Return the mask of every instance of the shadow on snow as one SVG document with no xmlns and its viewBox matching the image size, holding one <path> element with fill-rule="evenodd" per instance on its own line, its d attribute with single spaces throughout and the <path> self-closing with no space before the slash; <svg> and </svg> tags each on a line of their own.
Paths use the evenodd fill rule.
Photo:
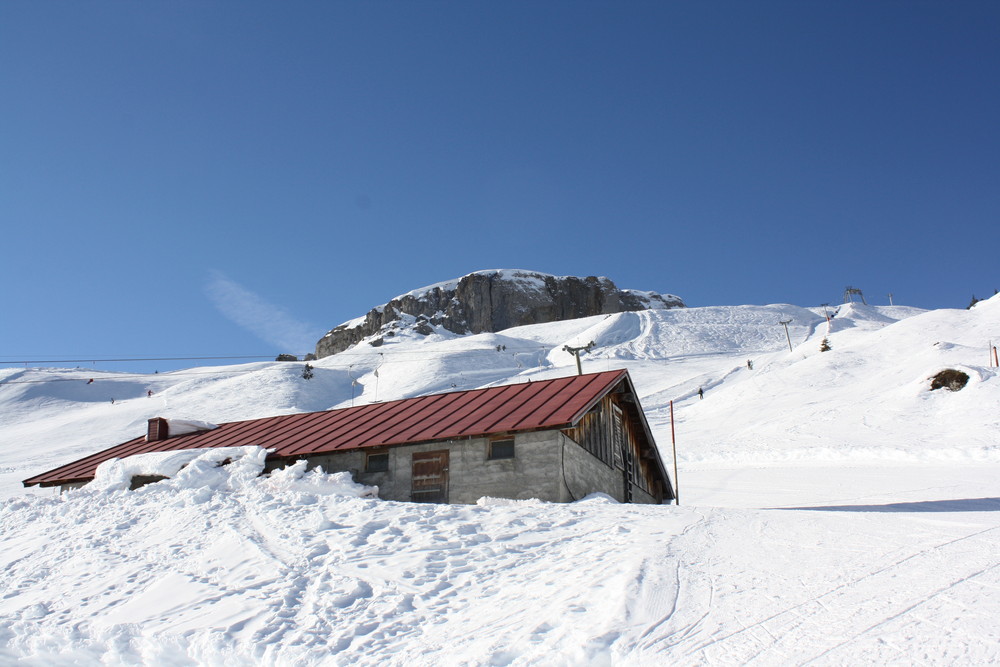
<svg viewBox="0 0 1000 667">
<path fill-rule="evenodd" d="M 803 507 L 771 508 L 774 509 L 822 511 L 863 512 L 967 512 L 1000 511 L 1000 498 L 975 498 L 970 499 L 927 501 L 895 503 L 880 505 L 850 505 Z"/>
</svg>

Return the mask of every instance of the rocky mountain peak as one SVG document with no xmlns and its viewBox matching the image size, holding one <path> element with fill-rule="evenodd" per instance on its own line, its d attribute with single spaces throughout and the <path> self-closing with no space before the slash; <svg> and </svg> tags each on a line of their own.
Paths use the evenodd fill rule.
<svg viewBox="0 0 1000 667">
<path fill-rule="evenodd" d="M 316 344 L 316 357 L 323 357 L 338 353 L 366 339 L 372 344 L 380 344 L 382 335 L 393 334 L 401 328 L 411 328 L 419 334 L 429 335 L 438 326 L 456 334 L 471 334 L 500 331 L 512 327 L 628 311 L 684 307 L 683 301 L 676 296 L 618 288 L 608 277 L 590 277 L 556 276 L 527 270 L 489 270 L 474 272 L 460 278 L 411 291 L 369 311 L 365 316 L 340 325 L 329 332 Z"/>
</svg>

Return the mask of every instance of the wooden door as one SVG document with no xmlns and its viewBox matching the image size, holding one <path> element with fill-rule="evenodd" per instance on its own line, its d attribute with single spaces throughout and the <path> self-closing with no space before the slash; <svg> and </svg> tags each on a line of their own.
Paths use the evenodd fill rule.
<svg viewBox="0 0 1000 667">
<path fill-rule="evenodd" d="M 626 445 L 624 435 L 624 427 L 622 409 L 616 405 L 612 405 L 612 412 L 611 435 L 613 461 L 614 467 L 620 470 L 625 470 L 625 460 L 624 453 Z"/>
<path fill-rule="evenodd" d="M 612 438 L 615 455 L 615 466 L 622 470 L 623 480 L 623 501 L 630 504 L 633 500 L 634 462 L 631 447 L 625 436 L 623 413 L 619 406 L 613 404 Z"/>
<path fill-rule="evenodd" d="M 412 460 L 411 500 L 417 502 L 448 503 L 448 492 L 449 450 L 439 450 L 428 452 L 412 453 Z"/>
</svg>

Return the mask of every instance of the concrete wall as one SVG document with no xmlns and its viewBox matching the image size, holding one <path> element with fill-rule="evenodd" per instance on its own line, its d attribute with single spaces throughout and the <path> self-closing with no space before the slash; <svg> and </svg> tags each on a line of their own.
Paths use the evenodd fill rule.
<svg viewBox="0 0 1000 667">
<path fill-rule="evenodd" d="M 620 501 L 624 501 L 623 472 L 610 467 L 558 431 L 515 434 L 515 457 L 511 459 L 488 460 L 489 438 L 483 438 L 364 450 L 359 450 L 315 456 L 308 459 L 310 467 L 321 465 L 326 472 L 349 471 L 358 483 L 379 486 L 379 497 L 388 500 L 407 501 L 411 499 L 412 453 L 447 449 L 449 453 L 449 502 L 455 504 L 472 504 L 484 496 L 518 499 L 535 498 L 552 502 L 570 502 L 595 492 L 603 492 Z M 387 453 L 389 457 L 389 470 L 385 472 L 364 472 L 367 452 Z M 633 492 L 633 501 L 651 503 L 657 501 L 637 488 Z"/>
<path fill-rule="evenodd" d="M 599 492 L 607 494 L 620 502 L 624 500 L 622 471 L 614 469 L 577 444 L 570 438 L 561 433 L 562 461 L 559 467 L 563 473 L 563 502 L 572 502 L 592 493 Z"/>
<path fill-rule="evenodd" d="M 625 501 L 624 471 L 613 468 L 577 444 L 570 438 L 560 433 L 564 445 L 563 458 L 560 468 L 564 473 L 563 495 L 562 502 L 577 500 L 593 492 L 603 492 L 621 502 Z M 658 504 L 657 500 L 652 496 L 633 484 L 632 489 L 632 503 Z"/>
<path fill-rule="evenodd" d="M 559 465 L 559 431 L 522 434 L 515 435 L 515 457 L 511 459 L 488 460 L 489 439 L 483 438 L 374 449 L 367 451 L 389 453 L 389 471 L 372 473 L 364 472 L 366 451 L 360 450 L 309 457 L 309 466 L 322 466 L 326 472 L 350 471 L 358 483 L 379 486 L 379 497 L 388 500 L 409 501 L 411 492 L 412 453 L 449 449 L 449 503 L 472 504 L 484 496 L 520 499 L 536 498 L 555 502 L 562 500 L 558 475 Z"/>
</svg>

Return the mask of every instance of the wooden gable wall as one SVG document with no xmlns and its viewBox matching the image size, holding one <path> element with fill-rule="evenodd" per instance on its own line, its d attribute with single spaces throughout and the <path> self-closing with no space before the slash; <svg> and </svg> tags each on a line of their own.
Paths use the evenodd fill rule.
<svg viewBox="0 0 1000 667">
<path fill-rule="evenodd" d="M 572 428 L 564 429 L 563 433 L 611 468 L 622 471 L 623 479 L 627 479 L 636 487 L 662 501 L 674 496 L 653 446 L 646 434 L 646 428 L 636 403 L 627 392 L 620 390 L 606 395 Z"/>
</svg>

